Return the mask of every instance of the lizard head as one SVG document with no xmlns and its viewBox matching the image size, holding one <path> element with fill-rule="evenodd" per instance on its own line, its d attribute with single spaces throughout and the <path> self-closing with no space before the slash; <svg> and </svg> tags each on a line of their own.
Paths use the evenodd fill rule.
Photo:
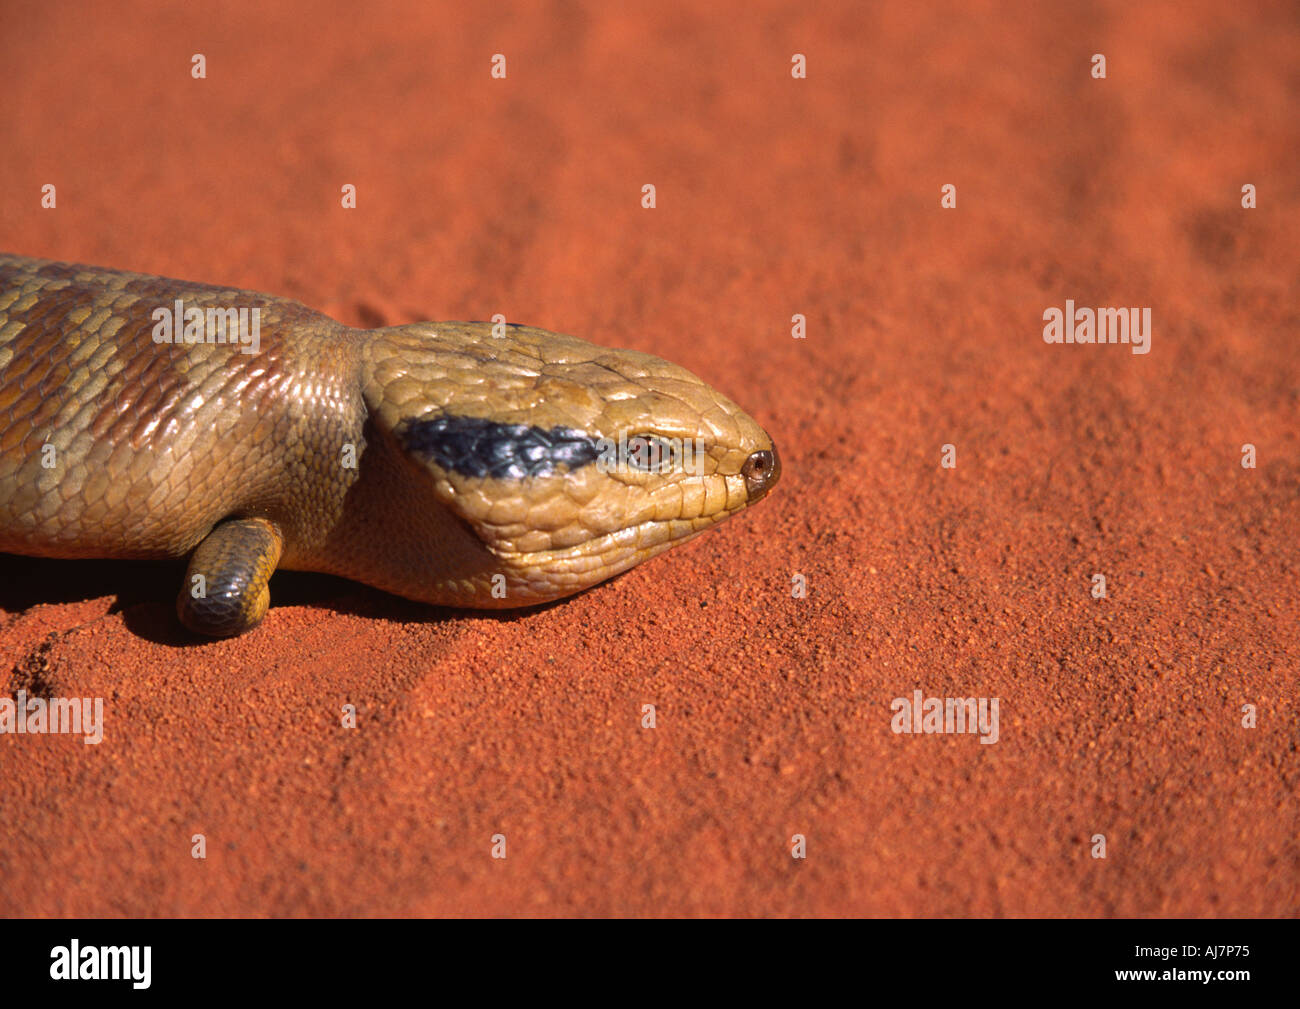
<svg viewBox="0 0 1300 1009">
<path fill-rule="evenodd" d="M 780 462 L 771 437 L 738 406 L 685 369 L 648 354 L 607 348 L 534 328 L 479 323 L 419 324 L 376 331 L 367 349 L 363 388 L 368 412 L 406 473 L 385 481 L 399 488 L 419 485 L 424 504 L 409 520 L 418 546 L 398 593 L 430 601 L 489 607 L 520 606 L 560 597 L 585 589 L 702 532 L 765 496 L 780 477 Z M 412 584 L 426 567 L 425 587 Z"/>
</svg>

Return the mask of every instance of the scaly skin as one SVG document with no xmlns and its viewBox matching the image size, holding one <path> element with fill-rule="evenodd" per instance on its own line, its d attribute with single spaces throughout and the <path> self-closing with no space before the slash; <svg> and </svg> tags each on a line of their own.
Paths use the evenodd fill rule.
<svg viewBox="0 0 1300 1009">
<path fill-rule="evenodd" d="M 0 254 L 0 551 L 50 557 L 155 558 L 193 556 L 177 610 L 187 626 L 213 636 L 240 633 L 258 624 L 266 610 L 269 574 L 278 567 L 334 573 L 430 604 L 493 608 L 521 606 L 566 596 L 610 577 L 705 529 L 763 496 L 780 475 L 773 442 L 753 419 L 690 373 L 659 358 L 534 329 L 469 323 L 426 323 L 369 330 L 350 329 L 293 301 L 245 291 Z M 155 309 L 170 311 L 179 299 L 184 309 L 259 309 L 260 339 L 256 354 L 235 343 L 158 343 Z M 704 451 L 695 467 L 658 472 L 592 461 L 598 438 L 701 438 Z"/>
</svg>

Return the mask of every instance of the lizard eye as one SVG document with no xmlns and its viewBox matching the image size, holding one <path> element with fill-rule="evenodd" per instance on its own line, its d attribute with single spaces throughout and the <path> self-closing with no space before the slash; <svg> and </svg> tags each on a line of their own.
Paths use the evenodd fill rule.
<svg viewBox="0 0 1300 1009">
<path fill-rule="evenodd" d="M 674 446 L 668 441 L 653 435 L 639 435 L 627 439 L 627 463 L 634 469 L 644 472 L 665 472 L 671 469 L 676 459 Z"/>
</svg>

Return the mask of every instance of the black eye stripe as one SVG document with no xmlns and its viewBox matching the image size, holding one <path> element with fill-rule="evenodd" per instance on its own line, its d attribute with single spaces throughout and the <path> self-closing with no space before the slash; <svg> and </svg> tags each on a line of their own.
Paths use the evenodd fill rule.
<svg viewBox="0 0 1300 1009">
<path fill-rule="evenodd" d="M 562 465 L 573 471 L 594 461 L 599 457 L 597 439 L 577 430 L 559 427 L 549 429 L 519 424 L 504 424 L 483 418 L 446 415 L 429 419 L 404 422 L 395 432 L 404 449 L 449 471 L 463 476 L 509 479 L 552 475 Z"/>
</svg>

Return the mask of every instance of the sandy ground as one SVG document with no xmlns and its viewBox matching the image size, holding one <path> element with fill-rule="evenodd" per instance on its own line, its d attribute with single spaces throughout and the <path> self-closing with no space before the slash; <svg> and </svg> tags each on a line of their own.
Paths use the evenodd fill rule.
<svg viewBox="0 0 1300 1009">
<path fill-rule="evenodd" d="M 8 1 L 0 44 L 0 249 L 287 294 L 355 325 L 505 315 L 682 363 L 743 404 L 778 440 L 785 477 L 768 501 L 703 537 L 569 602 L 504 618 L 430 609 L 343 580 L 280 574 L 265 626 L 240 640 L 196 644 L 174 625 L 177 566 L 0 558 L 0 673 L 17 689 L 106 699 L 106 739 L 0 736 L 0 913 L 7 915 L 752 915 L 1267 916 L 1295 914 L 1300 888 L 1297 733 L 1300 250 L 1297 189 L 1300 20 L 1291 4 L 732 4 L 549 5 L 320 3 L 290 14 L 273 4 L 67 6 Z M 1043 310 L 1066 303 L 1151 308 L 1151 349 L 1044 343 Z M 894 733 L 890 702 L 915 692 L 1000 699 L 999 737 Z M 57 210 L 40 208 L 43 184 L 57 184 Z M 339 207 L 343 184 L 358 186 L 356 210 Z M 492 54 L 507 56 L 507 79 L 490 78 Z M 807 79 L 791 77 L 792 54 L 807 54 Z M 643 184 L 657 185 L 657 209 L 640 207 Z M 206 55 L 207 79 L 191 78 L 192 54 Z M 642 705 L 656 705 L 657 728 L 641 728 Z"/>
</svg>

